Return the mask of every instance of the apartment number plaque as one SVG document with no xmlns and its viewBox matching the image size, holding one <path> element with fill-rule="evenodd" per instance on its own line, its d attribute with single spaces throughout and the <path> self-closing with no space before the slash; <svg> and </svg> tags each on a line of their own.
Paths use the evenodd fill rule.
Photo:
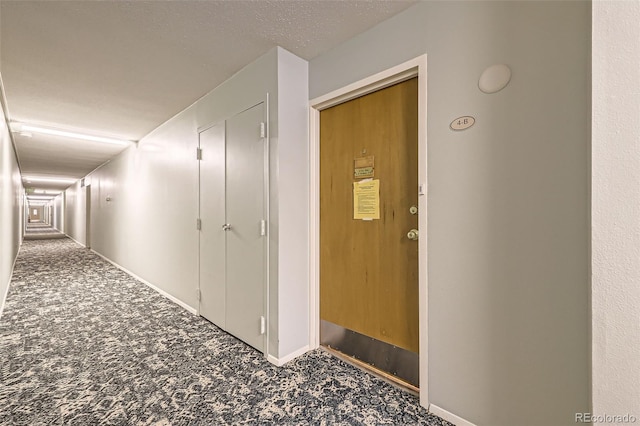
<svg viewBox="0 0 640 426">
<path fill-rule="evenodd" d="M 465 130 L 471 127 L 475 124 L 475 118 L 471 116 L 463 116 L 453 120 L 450 125 L 450 128 L 455 131 L 460 131 Z"/>
</svg>

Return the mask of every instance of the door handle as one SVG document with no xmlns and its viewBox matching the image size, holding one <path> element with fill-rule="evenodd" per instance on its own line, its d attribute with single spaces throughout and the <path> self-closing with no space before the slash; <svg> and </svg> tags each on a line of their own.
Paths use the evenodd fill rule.
<svg viewBox="0 0 640 426">
<path fill-rule="evenodd" d="M 407 234 L 408 239 L 413 240 L 418 240 L 419 237 L 419 233 L 417 229 L 411 229 Z"/>
<path fill-rule="evenodd" d="M 229 224 L 223 224 L 222 227 L 223 230 L 226 231 L 230 230 L 231 229 L 231 225 Z"/>
</svg>

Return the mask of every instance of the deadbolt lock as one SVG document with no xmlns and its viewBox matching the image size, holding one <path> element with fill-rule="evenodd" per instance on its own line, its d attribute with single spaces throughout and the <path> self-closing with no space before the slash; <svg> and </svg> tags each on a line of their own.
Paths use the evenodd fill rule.
<svg viewBox="0 0 640 426">
<path fill-rule="evenodd" d="M 411 229 L 407 234 L 408 239 L 413 240 L 418 240 L 419 233 L 417 229 Z"/>
<path fill-rule="evenodd" d="M 416 215 L 418 212 L 418 207 L 414 205 L 410 207 L 409 211 L 412 215 Z"/>
</svg>

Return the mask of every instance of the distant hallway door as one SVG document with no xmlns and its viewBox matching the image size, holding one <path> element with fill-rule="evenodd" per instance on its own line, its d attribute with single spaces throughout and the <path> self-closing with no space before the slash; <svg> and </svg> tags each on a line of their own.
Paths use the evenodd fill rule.
<svg viewBox="0 0 640 426">
<path fill-rule="evenodd" d="M 264 353 L 266 343 L 266 232 L 265 169 L 266 142 L 262 133 L 264 118 L 264 104 L 261 103 L 207 129 L 200 133 L 201 160 L 200 165 L 200 315 Z"/>
<path fill-rule="evenodd" d="M 85 219 L 86 217 L 85 224 L 85 244 L 86 248 L 91 248 L 91 185 L 85 185 Z"/>
</svg>

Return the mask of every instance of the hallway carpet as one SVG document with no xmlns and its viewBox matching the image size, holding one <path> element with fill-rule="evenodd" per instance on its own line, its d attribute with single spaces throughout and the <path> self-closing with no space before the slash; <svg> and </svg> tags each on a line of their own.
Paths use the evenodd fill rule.
<svg viewBox="0 0 640 426">
<path fill-rule="evenodd" d="M 62 238 L 66 238 L 66 236 L 51 225 L 44 223 L 27 223 L 25 231 L 24 239 L 29 240 L 51 239 Z"/>
<path fill-rule="evenodd" d="M 222 424 L 359 425 L 405 424 L 448 425 L 419 406 L 418 399 L 321 351 L 313 351 L 279 368 L 268 363 L 261 354 L 200 317 L 193 315 L 69 239 L 59 240 L 25 241 L 20 251 L 0 325 L 0 425 L 218 425 Z"/>
</svg>

